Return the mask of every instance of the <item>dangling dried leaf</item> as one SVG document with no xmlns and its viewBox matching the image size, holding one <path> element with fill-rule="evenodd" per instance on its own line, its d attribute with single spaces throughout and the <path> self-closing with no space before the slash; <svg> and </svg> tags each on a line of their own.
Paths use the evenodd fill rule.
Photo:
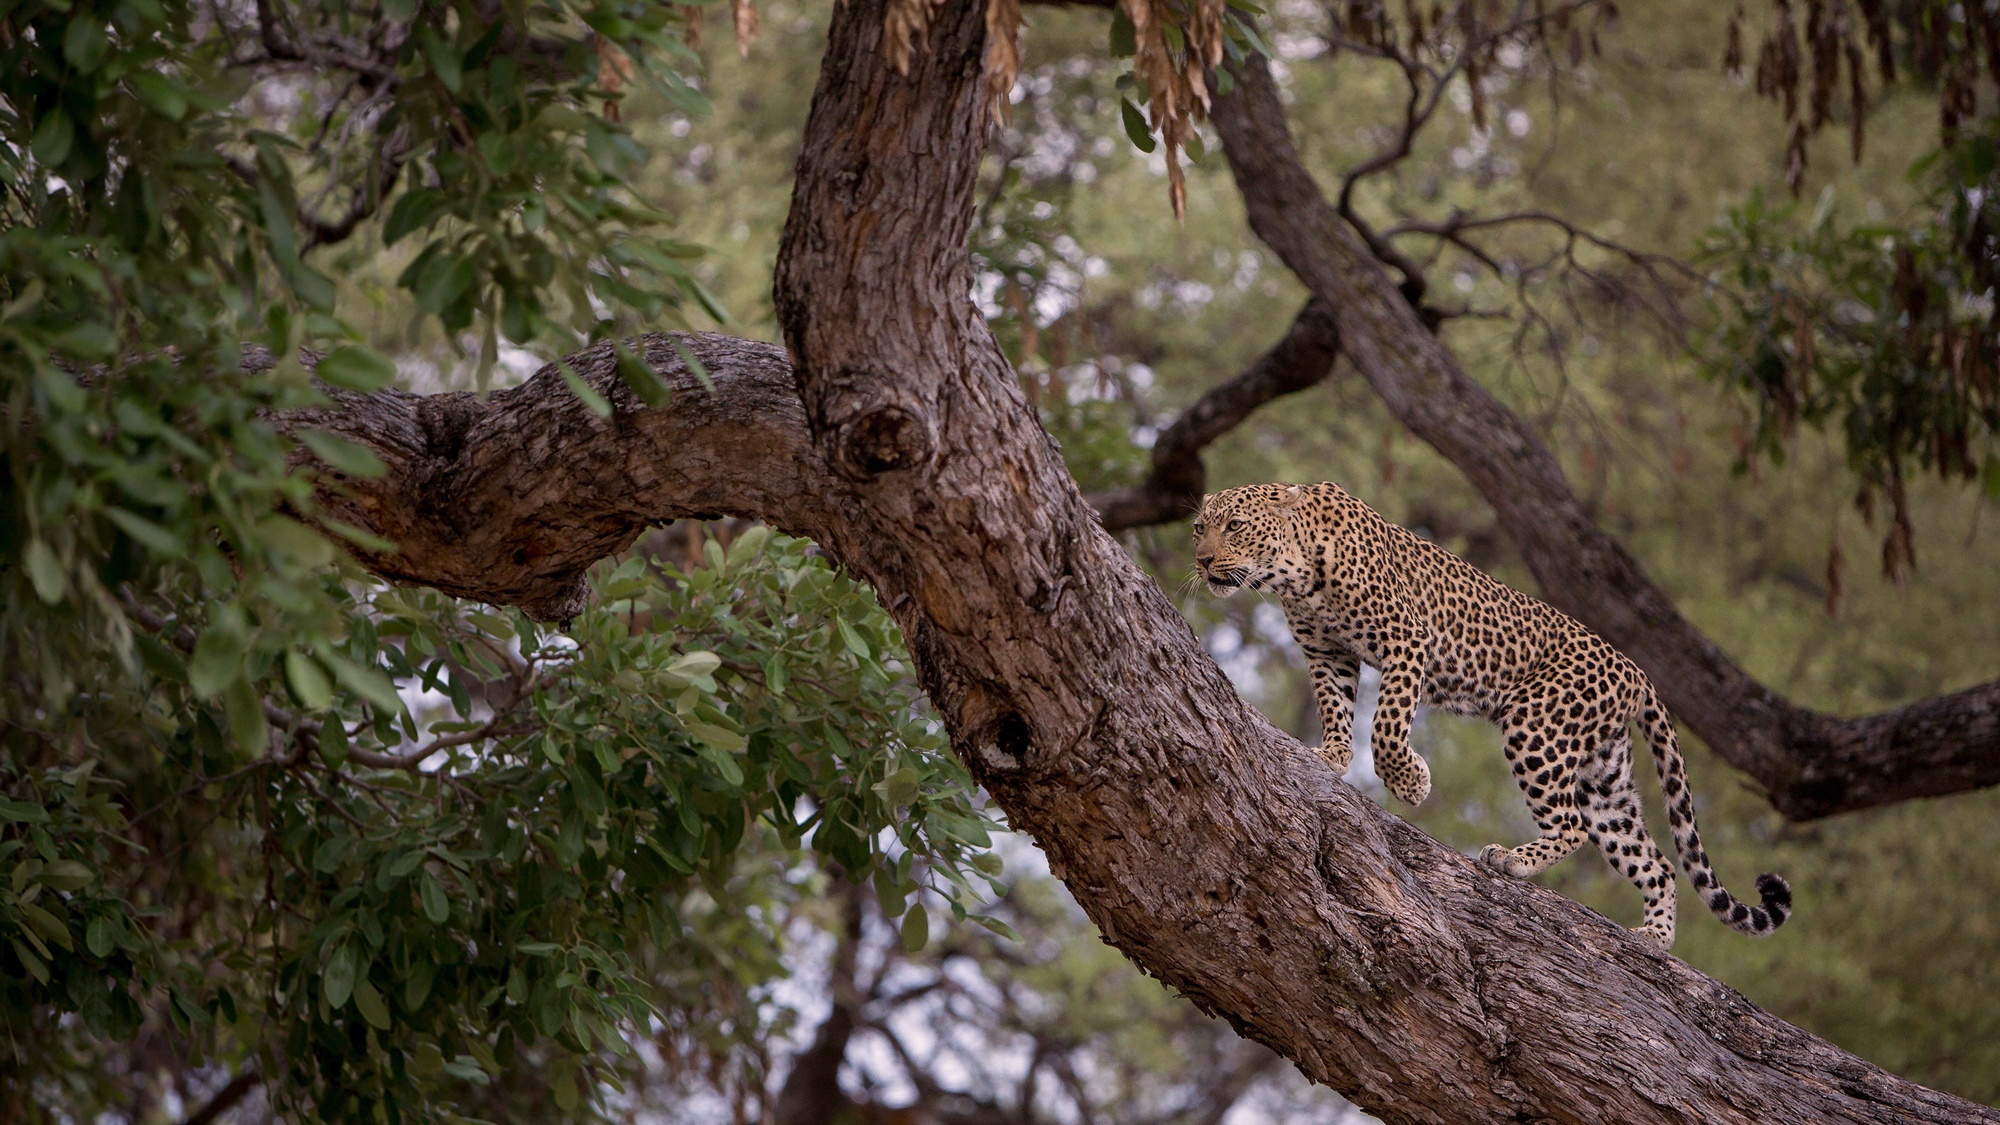
<svg viewBox="0 0 2000 1125">
<path fill-rule="evenodd" d="M 944 0 L 889 0 L 884 23 L 892 62 L 901 73 L 907 74 L 910 57 L 918 41 L 927 33 L 933 11 L 941 5 Z"/>
<path fill-rule="evenodd" d="M 617 44 L 602 36 L 597 36 L 594 41 L 595 51 L 599 59 L 598 84 L 608 95 L 617 96 L 634 75 L 634 65 L 631 59 Z"/>
<path fill-rule="evenodd" d="M 1010 94 L 1017 78 L 1020 61 L 1019 41 L 1023 20 L 1020 0 L 989 0 L 986 12 L 987 38 L 985 65 L 988 93 L 996 116 L 1006 115 L 1010 108 Z"/>
<path fill-rule="evenodd" d="M 1836 522 L 1830 538 L 1825 574 L 1827 592 L 1824 602 L 1824 610 L 1830 618 L 1837 617 L 1838 606 L 1844 591 L 1843 581 L 1844 561 Z"/>
<path fill-rule="evenodd" d="M 1177 220 L 1185 217 L 1186 185 L 1179 157 L 1200 118 L 1205 117 L 1211 101 L 1205 78 L 1206 69 L 1220 64 L 1224 49 L 1225 0 L 1196 0 L 1185 9 L 1185 15 L 1177 20 L 1172 10 L 1154 0 L 1120 0 L 1120 8 L 1134 25 L 1133 68 L 1149 98 L 1148 117 L 1161 136 L 1169 180 L 1169 200 Z"/>
<path fill-rule="evenodd" d="M 731 9 L 732 21 L 740 57 L 747 58 L 751 42 L 756 38 L 760 30 L 760 15 L 752 0 L 731 0 Z"/>
<path fill-rule="evenodd" d="M 1914 534 L 1900 468 L 1892 462 L 1888 467 L 1884 488 L 1889 500 L 1890 526 L 1883 541 L 1881 555 L 1884 574 L 1900 588 L 1904 586 L 1915 565 Z M 1872 494 L 1864 488 L 1863 496 L 1870 501 L 1864 509 L 1864 516 L 1872 520 Z"/>
<path fill-rule="evenodd" d="M 603 111 L 604 119 L 617 123 L 621 118 L 619 98 L 634 74 L 634 63 L 624 51 L 609 39 L 600 35 L 594 39 L 595 52 L 599 60 L 597 81 L 606 98 Z"/>
</svg>

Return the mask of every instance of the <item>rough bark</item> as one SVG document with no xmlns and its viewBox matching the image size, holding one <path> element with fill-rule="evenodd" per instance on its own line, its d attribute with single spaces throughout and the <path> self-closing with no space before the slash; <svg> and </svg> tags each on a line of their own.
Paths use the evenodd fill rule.
<svg viewBox="0 0 2000 1125">
<path fill-rule="evenodd" d="M 996 471 L 951 470 L 857 487 L 819 456 L 782 350 L 711 335 L 678 337 L 712 372 L 713 395 L 683 368 L 672 337 L 649 336 L 644 353 L 676 394 L 667 408 L 645 408 L 621 382 L 609 347 L 590 348 L 566 361 L 614 404 L 612 418 L 591 415 L 550 367 L 522 386 L 469 404 L 470 425 L 423 431 L 428 398 L 401 394 L 343 395 L 340 407 L 290 417 L 363 440 L 392 466 L 376 480 L 325 479 L 319 495 L 333 513 L 398 543 L 397 554 L 361 557 L 384 575 L 499 603 L 564 609 L 582 565 L 654 523 L 692 515 L 739 514 L 835 545 L 896 612 L 956 745 L 1020 829 L 1033 834 L 1104 934 L 1145 968 L 1388 1121 L 1995 1121 L 2000 1114 L 1905 1083 L 1758 1010 L 1740 996 L 1559 895 L 1487 872 L 1366 800 L 1239 699 L 1161 592 L 1099 528 L 1065 477 L 1055 493 L 1024 494 L 1016 472 L 1051 480 L 1061 464 L 1047 444 L 1000 446 L 977 436 L 1006 428 L 953 392 L 945 446 Z M 1034 584 L 993 579 L 1043 567 L 1025 526 L 995 521 L 1032 501 L 1043 525 L 1075 525 L 1070 583 L 1047 614 L 1028 603 Z M 936 530 L 888 522 L 866 493 L 891 490 Z M 1022 420 L 1033 416 L 1009 385 L 987 393 Z"/>
<path fill-rule="evenodd" d="M 1252 413 L 1274 399 L 1315 386 L 1331 374 L 1339 349 L 1338 331 L 1330 306 L 1315 299 L 1302 308 L 1283 338 L 1241 373 L 1207 392 L 1161 432 L 1152 450 L 1149 476 L 1138 486 L 1091 494 L 1088 498 L 1107 530 L 1114 531 L 1184 519 L 1194 513 L 1206 489 L 1206 471 L 1200 455 L 1205 447 L 1243 422 Z"/>
<path fill-rule="evenodd" d="M 552 371 L 489 401 L 355 395 L 309 421 L 369 442 L 392 466 L 388 477 L 321 490 L 339 516 L 398 542 L 398 555 L 365 557 L 382 574 L 550 614 L 569 610 L 579 568 L 651 523 L 692 514 L 743 514 L 816 538 L 875 588 L 904 631 L 920 676 L 958 752 L 1019 829 L 1032 835 L 1108 940 L 1197 1003 L 1390 1122 L 2000 1122 L 1999 1113 L 1902 1081 L 1760 1011 L 1734 992 L 1557 894 L 1487 871 L 1372 804 L 1241 701 L 1163 593 L 1096 523 L 973 306 L 963 235 L 988 121 L 981 92 L 982 5 L 946 0 L 906 77 L 888 63 L 880 40 L 885 0 L 848 0 L 834 9 L 829 51 L 809 120 L 779 276 L 778 306 L 795 366 L 775 349 L 705 337 L 692 342 L 716 382 L 712 395 L 689 378 L 663 337 L 646 354 L 678 392 L 666 408 L 641 408 L 619 384 L 603 348 L 571 361 L 617 408 L 608 420 L 581 411 Z"/>
<path fill-rule="evenodd" d="M 1341 218 L 1299 159 L 1268 67 L 1255 56 L 1236 70 L 1235 90 L 1215 103 L 1213 116 L 1254 231 L 1335 314 L 1344 352 L 1397 418 L 1459 468 L 1492 507 L 1535 575 L 1543 596 L 1605 637 L 1644 667 L 1677 717 L 1734 766 L 1752 777 L 1787 818 L 1805 820 L 1916 797 L 1943 795 L 2000 783 L 2000 680 L 1860 718 L 1842 718 L 1798 706 L 1757 681 L 1688 621 L 1620 544 L 1596 525 L 1572 490 L 1556 458 L 1525 421 L 1465 374 L 1443 343 L 1424 324 L 1355 230 Z"/>
</svg>

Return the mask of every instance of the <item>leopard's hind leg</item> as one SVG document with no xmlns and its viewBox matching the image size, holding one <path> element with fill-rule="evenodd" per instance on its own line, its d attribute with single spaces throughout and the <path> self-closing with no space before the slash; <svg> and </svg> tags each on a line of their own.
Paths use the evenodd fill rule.
<svg viewBox="0 0 2000 1125">
<path fill-rule="evenodd" d="M 1676 926 L 1676 883 L 1673 871 L 1645 827 L 1632 770 L 1632 747 L 1629 734 L 1621 728 L 1615 738 L 1603 743 L 1584 770 L 1578 788 L 1588 835 L 1615 869 L 1636 885 L 1645 899 L 1644 921 L 1637 931 L 1656 940 L 1664 949 L 1673 946 Z"/>
<path fill-rule="evenodd" d="M 1585 820 L 1572 796 L 1575 755 L 1560 752 L 1561 737 L 1550 739 L 1543 731 L 1557 728 L 1553 720 L 1532 703 L 1519 708 L 1502 722 L 1508 761 L 1541 834 L 1535 839 L 1511 849 L 1495 843 L 1484 847 L 1480 860 L 1493 869 L 1519 877 L 1536 875 L 1574 852 L 1586 839 Z"/>
</svg>

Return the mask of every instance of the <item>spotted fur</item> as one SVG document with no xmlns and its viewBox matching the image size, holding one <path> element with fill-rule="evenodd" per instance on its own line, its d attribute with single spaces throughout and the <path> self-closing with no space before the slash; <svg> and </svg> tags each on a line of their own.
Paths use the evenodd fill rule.
<svg viewBox="0 0 2000 1125">
<path fill-rule="evenodd" d="M 1516 849 L 1489 844 L 1480 859 L 1499 871 L 1524 878 L 1541 872 L 1590 840 L 1642 892 L 1646 903 L 1642 932 L 1669 948 L 1675 936 L 1676 877 L 1645 827 L 1633 776 L 1630 725 L 1638 721 L 1653 752 L 1681 864 L 1704 903 L 1731 928 L 1757 937 L 1774 931 L 1790 914 L 1790 888 L 1775 874 L 1758 876 L 1761 906 L 1743 904 L 1722 887 L 1700 842 L 1685 767 L 1672 722 L 1643 671 L 1605 641 L 1555 608 L 1503 585 L 1449 552 L 1391 523 L 1335 484 L 1247 486 L 1208 495 L 1194 525 L 1197 567 L 1213 592 L 1224 597 L 1244 588 L 1276 593 L 1308 662 L 1324 738 L 1319 751 L 1338 773 L 1350 766 L 1357 676 L 1364 661 L 1381 671 L 1381 689 L 1371 732 L 1377 770 L 1392 794 L 1414 806 L 1431 792 L 1428 765 L 1409 746 L 1410 724 L 1418 702 L 1492 720 L 1504 730 L 1506 757 L 1541 833 Z"/>
</svg>

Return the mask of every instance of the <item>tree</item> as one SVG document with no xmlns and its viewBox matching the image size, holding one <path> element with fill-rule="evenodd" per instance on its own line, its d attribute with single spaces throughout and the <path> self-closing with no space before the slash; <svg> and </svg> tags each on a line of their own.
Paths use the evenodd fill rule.
<svg viewBox="0 0 2000 1125">
<path fill-rule="evenodd" d="M 965 236 L 988 118 L 987 13 L 967 4 L 932 11 L 903 73 L 890 45 L 886 5 L 851 3 L 839 9 L 805 145 L 776 288 L 790 353 L 711 337 L 653 336 L 632 349 L 600 344 L 488 400 L 357 390 L 328 392 L 332 406 L 274 402 L 281 431 L 341 436 L 294 455 L 322 461 L 315 496 L 293 501 L 324 528 L 349 527 L 361 561 L 394 577 L 560 619 L 580 611 L 587 569 L 654 521 L 693 513 L 741 515 L 809 536 L 876 589 L 908 641 L 914 666 L 960 756 L 1020 827 L 1035 834 L 1109 940 L 1174 986 L 1366 1105 L 1396 1119 L 1542 1116 L 1575 1120 L 1739 1119 L 1751 1108 L 1808 1119 L 1981 1119 L 1981 1109 L 1904 1084 L 1776 1021 L 1570 903 L 1482 872 L 1337 784 L 1237 698 L 1157 589 L 1101 531 L 1039 427 L 972 302 Z M 30 544 L 11 580 L 57 606 L 93 592 L 81 553 Z M 269 720 L 244 678 L 217 676 L 224 721 L 254 750 Z M 365 384 L 366 353 L 334 351 L 323 374 Z M 149 530 L 128 512 L 101 518 L 144 546 Z M 59 407 L 63 367 L 36 370 Z M 1400 317 L 1400 293 L 1370 307 Z"/>
</svg>

